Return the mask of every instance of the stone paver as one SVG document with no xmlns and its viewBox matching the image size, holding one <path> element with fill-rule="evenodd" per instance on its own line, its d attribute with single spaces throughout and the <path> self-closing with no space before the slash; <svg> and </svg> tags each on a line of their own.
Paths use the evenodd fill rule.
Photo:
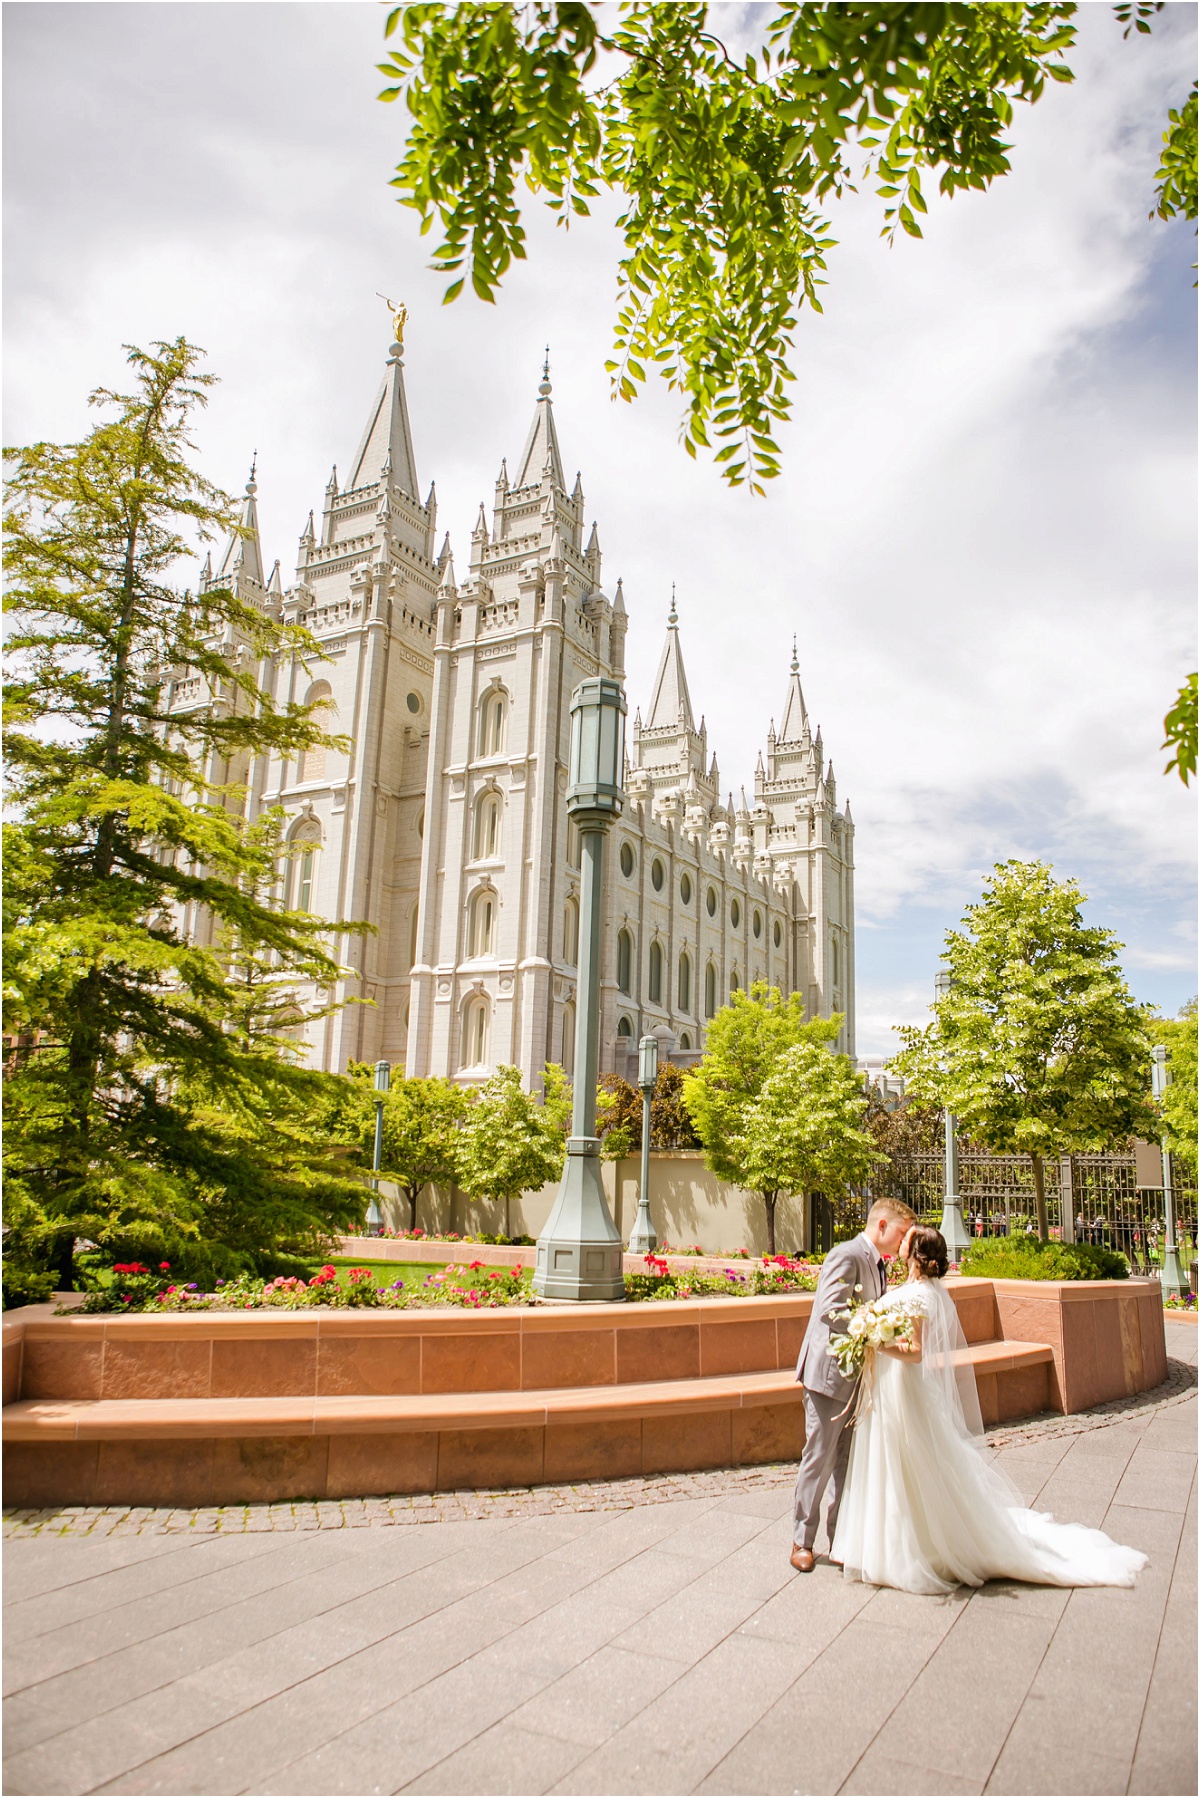
<svg viewBox="0 0 1200 1798">
<path fill-rule="evenodd" d="M 1002 1583 L 939 1600 L 846 1584 L 826 1562 L 805 1578 L 788 1568 L 791 1468 L 529 1492 L 449 1495 L 419 1504 L 259 1507 L 201 1513 L 63 1512 L 12 1517 L 6 1551 L 5 1791 L 16 1793 L 1043 1793 L 1196 1793 L 1196 1395 L 1183 1374 L 1157 1399 L 1103 1415 L 993 1432 L 994 1451 L 1030 1501 L 1144 1547 L 1152 1563 L 1134 1591 L 1064 1591 Z M 1167 1325 L 1175 1366 L 1195 1355 L 1195 1325 Z"/>
</svg>

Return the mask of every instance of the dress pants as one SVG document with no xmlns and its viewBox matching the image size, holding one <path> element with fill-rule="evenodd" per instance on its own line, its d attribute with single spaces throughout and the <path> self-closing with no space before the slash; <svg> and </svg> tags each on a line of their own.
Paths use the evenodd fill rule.
<svg viewBox="0 0 1200 1798">
<path fill-rule="evenodd" d="M 851 1416 L 854 1398 L 832 1397 L 805 1389 L 806 1440 L 795 1489 L 793 1540 L 796 1545 L 811 1549 L 815 1542 L 820 1519 L 821 1501 L 828 1486 L 831 1490 L 827 1526 L 831 1547 L 835 1531 L 852 1439 Z"/>
</svg>

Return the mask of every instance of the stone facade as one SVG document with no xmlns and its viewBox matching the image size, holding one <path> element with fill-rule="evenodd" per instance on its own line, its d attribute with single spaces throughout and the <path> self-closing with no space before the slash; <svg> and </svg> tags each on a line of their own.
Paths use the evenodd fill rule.
<svg viewBox="0 0 1200 1798">
<path fill-rule="evenodd" d="M 572 1065 L 580 856 L 565 810 L 571 691 L 586 676 L 624 677 L 625 601 L 621 582 L 604 592 L 597 526 L 586 535 L 582 482 L 567 488 L 546 370 L 529 434 L 512 477 L 502 463 L 490 520 L 481 504 L 465 581 L 458 581 L 448 539 L 436 553 L 436 491 L 419 500 L 400 344 L 394 344 L 346 484 L 330 475 L 318 534 L 312 513 L 300 541 L 295 583 L 284 592 L 278 567 L 264 580 L 252 470 L 240 534 L 202 585 L 231 585 L 250 602 L 308 626 L 326 659 L 306 670 L 293 658 L 261 671 L 263 682 L 282 698 L 323 699 L 348 745 L 231 771 L 247 784 L 250 811 L 280 805 L 300 850 L 285 869 L 287 902 L 333 919 L 368 919 L 375 934 L 342 937 L 340 999 L 363 998 L 308 1027 L 312 1062 L 331 1069 L 383 1057 L 409 1071 L 478 1082 L 503 1061 L 517 1063 L 532 1086 L 548 1059 Z M 600 1067 L 625 1071 L 639 1035 L 656 1030 L 666 1051 L 684 1062 L 701 1052 L 707 1020 L 733 989 L 761 979 L 803 994 L 809 1014 L 844 1013 L 843 1049 L 854 1054 L 853 825 L 808 717 L 794 651 L 779 733 L 772 724 L 754 777 L 753 802 L 722 795 L 703 717 L 695 724 L 673 598 L 664 649 L 646 717 L 634 714 L 627 735 L 626 811 L 607 839 Z M 176 705 L 212 702 L 195 677 L 179 670 Z"/>
</svg>

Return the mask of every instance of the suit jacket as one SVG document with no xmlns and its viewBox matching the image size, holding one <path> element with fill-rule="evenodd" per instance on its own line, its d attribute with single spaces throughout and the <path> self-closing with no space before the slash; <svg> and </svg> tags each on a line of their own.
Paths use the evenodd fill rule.
<svg viewBox="0 0 1200 1798">
<path fill-rule="evenodd" d="M 823 1263 L 809 1323 L 797 1363 L 796 1379 L 810 1391 L 845 1400 L 850 1399 L 858 1380 L 846 1378 L 828 1347 L 832 1320 L 834 1334 L 842 1333 L 845 1318 L 834 1318 L 834 1313 L 845 1312 L 851 1304 L 873 1300 L 886 1289 L 886 1281 L 881 1283 L 878 1271 L 879 1253 L 862 1233 L 850 1241 L 834 1246 Z"/>
</svg>

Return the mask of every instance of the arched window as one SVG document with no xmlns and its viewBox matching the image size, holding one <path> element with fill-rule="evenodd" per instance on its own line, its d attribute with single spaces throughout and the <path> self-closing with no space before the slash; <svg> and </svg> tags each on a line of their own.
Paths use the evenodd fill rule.
<svg viewBox="0 0 1200 1798">
<path fill-rule="evenodd" d="M 312 906 L 315 853 L 313 847 L 307 847 L 300 853 L 298 863 L 296 909 L 303 912 L 311 912 Z"/>
<path fill-rule="evenodd" d="M 317 744 L 308 747 L 299 755 L 296 778 L 298 783 L 326 779 L 326 745 Z M 320 708 L 315 715 L 315 721 L 323 728 L 328 728 L 330 708 L 328 704 L 332 697 L 332 689 L 328 681 L 317 681 L 309 690 L 304 703 L 308 706 L 316 705 Z"/>
<path fill-rule="evenodd" d="M 649 1002 L 656 1005 L 662 1003 L 663 973 L 663 951 L 661 945 L 657 940 L 650 945 L 648 976 L 648 994 Z"/>
<path fill-rule="evenodd" d="M 475 859 L 490 859 L 499 855 L 501 800 L 495 791 L 486 791 L 480 798 L 476 807 L 475 821 L 474 854 Z"/>
<path fill-rule="evenodd" d="M 689 955 L 685 951 L 679 956 L 678 971 L 677 1004 L 679 1010 L 684 1013 L 690 1012 L 691 1004 L 690 984 L 691 978 L 691 967 Z"/>
<path fill-rule="evenodd" d="M 486 998 L 476 997 L 470 1001 L 465 1014 L 462 1065 L 469 1068 L 485 1068 L 489 1058 L 490 1014 Z"/>
<path fill-rule="evenodd" d="M 293 910 L 312 912 L 316 885 L 316 854 L 320 847 L 319 829 L 312 823 L 301 826 L 292 841 L 294 851 L 292 861 L 293 872 L 290 877 L 290 904 Z"/>
<path fill-rule="evenodd" d="M 692 1040 L 689 1032 L 683 1031 L 680 1037 L 680 1049 L 686 1052 L 690 1052 L 692 1047 Z"/>
<path fill-rule="evenodd" d="M 617 1033 L 618 1038 L 622 1040 L 627 1040 L 631 1038 L 633 1033 L 631 1021 L 628 1017 L 623 1016 L 618 1020 Z"/>
<path fill-rule="evenodd" d="M 632 981 L 633 943 L 632 937 L 628 930 L 623 929 L 618 933 L 617 944 L 617 984 L 620 991 L 626 994 L 631 993 Z"/>
<path fill-rule="evenodd" d="M 738 991 L 740 984 L 738 971 L 735 966 L 732 970 L 730 976 L 730 991 L 731 995 Z"/>
<path fill-rule="evenodd" d="M 832 959 L 832 975 L 834 986 L 838 985 L 840 976 L 840 961 L 838 940 L 835 935 L 831 940 Z"/>
<path fill-rule="evenodd" d="M 706 966 L 705 975 L 705 1016 L 710 1019 L 714 1016 L 717 1008 L 717 969 L 716 964 L 710 961 Z"/>
<path fill-rule="evenodd" d="M 471 904 L 468 954 L 472 958 L 485 957 L 492 955 L 495 932 L 496 894 L 489 888 L 482 888 L 475 893 Z"/>
<path fill-rule="evenodd" d="M 578 960 L 579 924 L 579 911 L 577 899 L 569 896 L 564 909 L 563 940 L 563 960 L 569 965 L 576 965 Z"/>
<path fill-rule="evenodd" d="M 507 719 L 507 697 L 501 688 L 491 689 L 484 697 L 480 709 L 479 755 L 484 757 L 500 754 L 505 747 Z"/>
<path fill-rule="evenodd" d="M 566 860 L 569 867 L 577 869 L 581 866 L 581 847 L 580 834 L 578 828 L 573 821 L 568 820 L 566 842 Z"/>
<path fill-rule="evenodd" d="M 568 1002 L 563 1007 L 560 1064 L 567 1075 L 572 1076 L 574 1069 L 574 1055 L 576 1020 L 576 1011 L 573 1002 Z"/>
</svg>

